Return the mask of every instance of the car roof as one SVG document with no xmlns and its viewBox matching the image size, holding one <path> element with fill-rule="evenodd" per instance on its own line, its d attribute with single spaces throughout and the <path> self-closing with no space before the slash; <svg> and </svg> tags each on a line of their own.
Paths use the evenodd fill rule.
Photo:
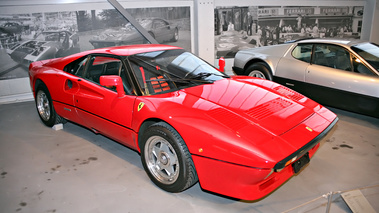
<svg viewBox="0 0 379 213">
<path fill-rule="evenodd" d="M 120 56 L 127 56 L 141 53 L 157 51 L 161 51 L 177 49 L 182 49 L 182 48 L 174 46 L 169 45 L 155 44 L 138 44 L 136 45 L 132 45 L 118 46 L 95 49 L 85 51 L 68 56 L 60 58 L 57 58 L 49 62 L 48 61 L 48 66 L 53 66 L 60 69 L 63 69 L 63 66 L 68 65 L 66 64 L 70 63 L 75 60 L 90 54 L 108 54 Z"/>
<path fill-rule="evenodd" d="M 96 54 L 109 54 L 121 56 L 127 56 L 141 53 L 157 51 L 161 51 L 173 49 L 182 49 L 179 47 L 169 45 L 155 44 L 139 44 L 137 45 L 131 45 L 119 46 L 109 47 L 97 49 L 90 50 L 79 53 L 80 54 L 84 56 L 85 55 L 98 53 Z"/>
<path fill-rule="evenodd" d="M 323 38 L 312 39 L 312 38 L 310 39 L 300 39 L 295 41 L 295 42 L 300 43 L 322 43 L 335 44 L 343 46 L 349 47 L 362 43 L 367 43 L 368 41 L 361 40 L 355 39 L 350 40 L 344 39 Z"/>
</svg>

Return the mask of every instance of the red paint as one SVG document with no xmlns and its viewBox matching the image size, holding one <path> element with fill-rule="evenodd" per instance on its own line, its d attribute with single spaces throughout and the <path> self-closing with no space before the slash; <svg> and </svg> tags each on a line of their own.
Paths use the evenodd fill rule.
<svg viewBox="0 0 379 213">
<path fill-rule="evenodd" d="M 109 85 L 118 87 L 117 92 L 105 88 L 88 81 L 62 71 L 66 64 L 91 53 L 102 53 L 120 55 L 124 56 L 149 51 L 166 50 L 179 48 L 165 45 L 133 45 L 135 46 L 116 47 L 93 50 L 58 59 L 33 63 L 30 67 L 30 80 L 33 91 L 37 79 L 45 83 L 53 99 L 56 112 L 63 117 L 107 136 L 140 152 L 138 141 L 141 125 L 147 120 L 151 119 L 165 121 L 176 129 L 184 140 L 192 156 L 198 175 L 200 184 L 203 189 L 217 193 L 242 199 L 255 200 L 267 195 L 287 180 L 294 174 L 290 164 L 279 172 L 274 172 L 268 176 L 276 164 L 304 146 L 323 132 L 336 119 L 336 115 L 317 103 L 285 87 L 270 81 L 247 77 L 235 77 L 219 80 L 209 84 L 205 84 L 162 94 L 147 96 L 124 95 L 120 94 L 121 79 L 113 76 L 102 78 L 101 84 L 105 86 Z M 311 157 L 320 145 L 317 143 L 309 152 Z"/>
</svg>

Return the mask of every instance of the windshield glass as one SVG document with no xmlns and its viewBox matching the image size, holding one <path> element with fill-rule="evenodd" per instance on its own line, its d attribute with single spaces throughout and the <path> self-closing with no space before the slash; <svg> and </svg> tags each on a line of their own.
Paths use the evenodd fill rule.
<svg viewBox="0 0 379 213">
<path fill-rule="evenodd" d="M 378 45 L 371 43 L 362 43 L 364 44 L 359 44 L 351 47 L 351 49 L 366 60 L 375 70 L 379 71 L 379 49 Z"/>
<path fill-rule="evenodd" d="M 65 39 L 66 35 L 65 32 L 41 32 L 35 39 L 35 40 L 42 41 L 61 41 L 61 42 Z"/>
<path fill-rule="evenodd" d="M 229 78 L 226 74 L 220 72 L 208 63 L 188 52 L 181 49 L 175 50 L 159 51 L 143 53 L 134 55 L 127 57 L 130 63 L 139 84 L 145 95 L 149 95 L 174 91 L 181 89 L 204 84 L 210 84 L 223 78 Z"/>
</svg>

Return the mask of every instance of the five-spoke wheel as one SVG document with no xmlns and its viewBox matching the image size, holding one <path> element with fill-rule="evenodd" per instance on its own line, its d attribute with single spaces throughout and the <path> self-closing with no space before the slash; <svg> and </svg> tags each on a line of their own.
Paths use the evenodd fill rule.
<svg viewBox="0 0 379 213">
<path fill-rule="evenodd" d="M 47 88 L 44 84 L 41 83 L 37 88 L 36 91 L 36 95 L 35 100 L 36 106 L 39 116 L 44 124 L 47 126 L 51 127 L 59 123 L 64 123 L 65 120 L 56 113 L 54 108 L 50 94 Z"/>
<path fill-rule="evenodd" d="M 186 145 L 181 137 L 173 127 L 164 122 L 159 122 L 148 127 L 142 136 L 140 146 L 142 163 L 146 172 L 151 180 L 158 186 L 164 190 L 171 192 L 179 192 L 188 188 L 197 182 L 197 174 L 190 154 Z"/>
</svg>

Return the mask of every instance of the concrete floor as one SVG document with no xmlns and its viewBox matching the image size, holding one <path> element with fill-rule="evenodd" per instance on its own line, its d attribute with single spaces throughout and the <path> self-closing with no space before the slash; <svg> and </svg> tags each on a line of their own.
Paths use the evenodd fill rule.
<svg viewBox="0 0 379 213">
<path fill-rule="evenodd" d="M 199 184 L 181 193 L 173 194 L 162 191 L 151 182 L 143 170 L 139 154 L 115 142 L 72 123 L 65 124 L 63 130 L 56 131 L 43 125 L 38 116 L 33 102 L 0 105 L 0 212 L 25 212 L 40 213 L 44 212 L 95 213 L 102 212 L 111 213 L 166 212 L 197 213 L 232 212 L 326 212 L 328 192 L 334 193 L 330 212 L 352 212 L 340 196 L 340 192 L 359 189 L 374 209 L 379 213 L 379 140 L 379 119 L 359 115 L 335 109 L 331 109 L 341 118 L 333 132 L 323 139 L 321 146 L 307 167 L 267 197 L 258 201 L 241 201 L 224 197 L 201 190 Z"/>
</svg>

